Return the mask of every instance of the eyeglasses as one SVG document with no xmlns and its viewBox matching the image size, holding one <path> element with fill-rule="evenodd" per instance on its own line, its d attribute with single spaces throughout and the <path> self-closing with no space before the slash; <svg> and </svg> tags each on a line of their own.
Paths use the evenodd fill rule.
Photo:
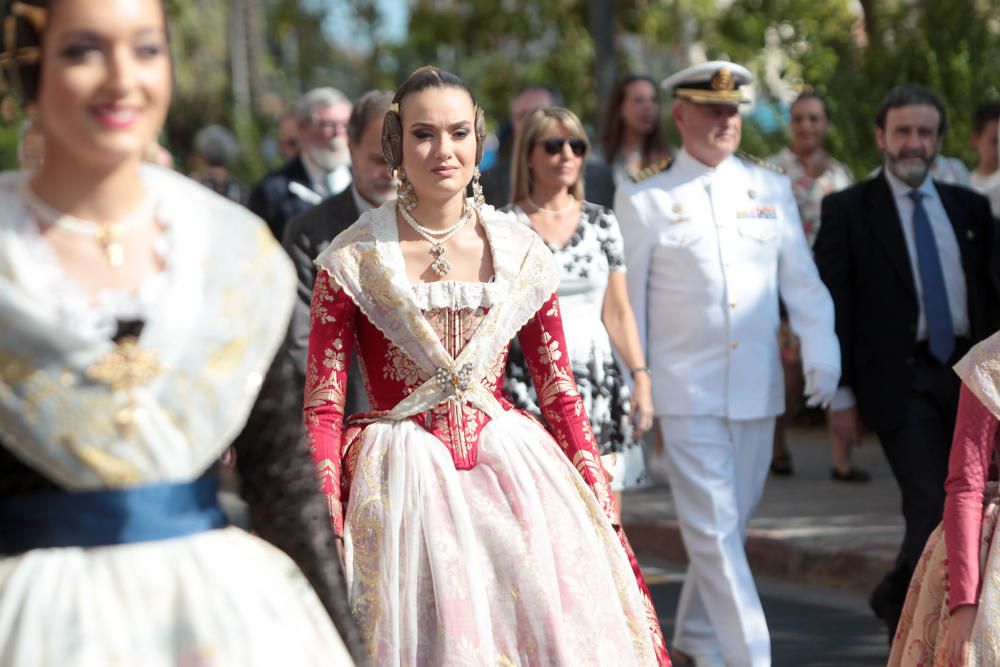
<svg viewBox="0 0 1000 667">
<path fill-rule="evenodd" d="M 571 150 L 574 155 L 579 157 L 584 155 L 586 151 L 586 145 L 584 141 L 578 138 L 569 139 L 557 137 L 553 137 L 545 140 L 542 145 L 546 153 L 550 155 L 557 155 L 562 152 L 564 144 L 568 143 Z"/>
<path fill-rule="evenodd" d="M 326 120 L 315 118 L 310 119 L 313 126 L 323 130 L 346 131 L 348 127 L 348 122 L 346 121 Z"/>
</svg>

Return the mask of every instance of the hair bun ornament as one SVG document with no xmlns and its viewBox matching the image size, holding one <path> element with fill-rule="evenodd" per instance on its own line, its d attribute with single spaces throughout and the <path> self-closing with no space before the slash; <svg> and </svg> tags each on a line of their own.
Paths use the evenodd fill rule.
<svg viewBox="0 0 1000 667">
<path fill-rule="evenodd" d="M 29 4 L 16 0 L 9 5 L 9 12 L 3 20 L 3 51 L 0 55 L 0 69 L 6 75 L 4 78 L 8 88 L 24 101 L 28 93 L 25 89 L 20 68 L 39 64 L 41 56 L 40 43 L 42 34 L 47 24 L 48 10 L 44 7 Z M 23 46 L 19 37 L 25 37 L 26 29 L 19 30 L 18 19 L 23 20 L 35 34 L 34 42 Z"/>
<path fill-rule="evenodd" d="M 399 104 L 394 102 L 384 116 L 381 141 L 383 154 L 391 170 L 398 168 L 402 160 L 402 128 L 399 113 Z"/>
</svg>

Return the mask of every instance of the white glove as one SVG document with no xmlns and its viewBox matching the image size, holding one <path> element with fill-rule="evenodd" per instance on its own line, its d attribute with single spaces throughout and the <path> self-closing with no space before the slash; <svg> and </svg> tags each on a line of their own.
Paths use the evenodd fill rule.
<svg viewBox="0 0 1000 667">
<path fill-rule="evenodd" d="M 839 375 L 822 368 L 816 368 L 805 371 L 805 394 L 807 406 L 812 407 L 827 408 L 836 394 L 839 381 Z"/>
</svg>

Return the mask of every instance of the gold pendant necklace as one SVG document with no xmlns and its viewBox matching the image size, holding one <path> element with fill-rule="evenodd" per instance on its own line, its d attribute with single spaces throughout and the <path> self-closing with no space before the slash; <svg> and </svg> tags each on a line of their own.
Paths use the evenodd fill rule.
<svg viewBox="0 0 1000 667">
<path fill-rule="evenodd" d="M 471 208 L 466 207 L 459 219 L 454 225 L 443 230 L 433 230 L 420 224 L 405 207 L 397 207 L 404 219 L 417 233 L 431 244 L 430 253 L 435 257 L 430 267 L 438 276 L 443 277 L 450 271 L 451 265 L 444 257 L 446 250 L 444 244 L 462 228 L 472 216 Z"/>
<path fill-rule="evenodd" d="M 155 212 L 155 202 L 149 197 L 145 198 L 136 209 L 124 218 L 116 222 L 103 224 L 79 218 L 56 209 L 39 198 L 32 190 L 25 181 L 21 189 L 22 198 L 44 227 L 55 227 L 77 235 L 93 239 L 101 249 L 112 268 L 119 268 L 125 263 L 124 239 L 129 231 L 151 218 Z"/>
</svg>

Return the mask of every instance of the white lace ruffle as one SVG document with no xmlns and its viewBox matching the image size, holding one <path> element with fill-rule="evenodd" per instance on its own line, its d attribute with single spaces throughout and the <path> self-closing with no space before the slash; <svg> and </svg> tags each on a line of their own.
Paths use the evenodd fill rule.
<svg viewBox="0 0 1000 667">
<path fill-rule="evenodd" d="M 102 289 L 92 298 L 76 283 L 66 275 L 52 247 L 45 239 L 29 210 L 25 209 L 17 223 L 26 249 L 32 257 L 36 284 L 47 286 L 47 292 L 54 300 L 62 321 L 73 327 L 80 336 L 93 341 L 109 339 L 115 335 L 119 321 L 146 320 L 155 312 L 170 284 L 173 266 L 174 245 L 170 216 L 158 208 L 158 222 L 164 231 L 155 241 L 153 249 L 164 265 L 164 269 L 145 278 L 138 291 L 133 292 L 121 289 Z M 28 187 L 25 182 L 20 187 Z"/>
<path fill-rule="evenodd" d="M 466 309 L 489 308 L 501 301 L 498 292 L 498 285 L 494 280 L 487 283 L 452 281 L 413 284 L 413 291 L 418 308 L 423 311 L 427 311 L 439 309 Z"/>
</svg>

